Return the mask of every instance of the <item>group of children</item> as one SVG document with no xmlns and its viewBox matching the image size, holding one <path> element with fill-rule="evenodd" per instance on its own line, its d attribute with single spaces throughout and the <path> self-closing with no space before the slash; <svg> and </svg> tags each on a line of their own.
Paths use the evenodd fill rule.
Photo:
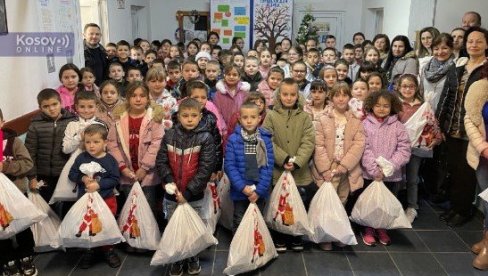
<svg viewBox="0 0 488 276">
<path fill-rule="evenodd" d="M 366 48 L 364 66 L 354 69 L 355 48 L 348 46 L 343 49 L 343 59 L 335 60 L 338 51 L 328 47 L 322 52 L 323 64 L 318 65 L 318 49 L 308 48 L 304 62 L 302 48 L 292 47 L 274 63 L 271 51 L 261 47 L 244 55 L 239 49 L 234 53 L 222 50 L 215 61 L 206 51 L 195 52 L 182 63 L 183 54 L 171 45 L 167 57 L 151 50 L 148 42 L 142 39 L 137 47 L 124 42 L 117 43 L 108 71 L 109 80 L 97 83 L 93 69 L 86 67 L 80 70 L 73 64 L 65 64 L 59 71 L 61 86 L 57 89 L 44 89 L 37 96 L 40 113 L 33 118 L 26 137 L 24 153 L 2 163 L 1 171 L 11 176 L 24 175 L 28 176 L 30 191 L 39 192 L 47 202 L 51 198 L 62 170 L 71 152 L 82 149 L 70 170 L 69 179 L 76 184 L 79 198 L 86 192 L 99 192 L 115 216 L 127 197 L 134 182 L 138 181 L 155 217 L 170 219 L 177 205 L 187 202 L 199 213 L 202 208 L 204 192 L 208 182 L 219 182 L 224 171 L 231 183 L 230 195 L 234 203 L 233 229 L 236 230 L 250 202 L 263 208 L 273 186 L 284 171 L 291 172 L 306 208 L 323 182 L 331 182 L 343 204 L 353 202 L 372 181 L 382 181 L 396 195 L 403 184 L 403 169 L 407 167 L 408 210 L 410 222 L 416 217 L 418 174 L 421 158 L 411 154 L 411 143 L 404 124 L 423 102 L 416 76 L 406 74 L 399 78 L 394 92 L 385 91 L 386 84 L 378 66 L 379 51 Z M 120 260 L 111 245 L 86 251 L 80 263 L 80 268 L 90 268 L 96 260 L 96 251 L 101 252 L 111 267 L 120 267 Z M 295 251 L 303 251 L 303 238 L 272 231 L 277 252 L 284 253 L 289 248 Z M 26 253 L 3 261 L 5 271 L 22 270 L 26 276 L 32 268 L 32 241 Z M 371 246 L 378 241 L 387 246 L 391 241 L 386 230 L 365 227 L 362 233 L 364 243 Z M 93 177 L 85 175 L 79 169 L 80 164 L 98 162 L 105 170 Z M 394 174 L 386 177 L 376 160 L 380 155 L 394 165 Z M 201 269 L 197 255 L 186 260 L 188 274 L 198 274 Z M 170 275 L 182 275 L 185 262 L 178 262 L 171 265 Z M 432 148 L 440 142 L 441 137 L 434 122 L 434 138 L 428 146 Z M 24 160 L 24 168 L 9 172 L 11 162 Z M 177 190 L 174 195 L 164 192 L 167 184 L 176 184 Z M 332 243 L 321 243 L 320 248 L 331 251 Z M 285 55 L 296 58 L 294 63 L 284 62 Z M 167 58 L 158 65 L 157 56 Z M 110 54 L 112 44 L 105 47 Z M 192 46 L 198 48 L 196 41 Z M 116 198 L 114 188 L 119 194 Z"/>
</svg>

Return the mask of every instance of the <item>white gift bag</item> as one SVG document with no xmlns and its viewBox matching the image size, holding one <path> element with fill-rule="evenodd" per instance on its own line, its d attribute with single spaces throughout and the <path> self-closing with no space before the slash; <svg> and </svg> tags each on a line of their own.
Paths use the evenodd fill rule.
<svg viewBox="0 0 488 276">
<path fill-rule="evenodd" d="M 331 182 L 324 182 L 319 189 L 313 198 L 309 207 L 308 216 L 311 227 L 314 231 L 314 235 L 309 235 L 310 240 L 316 243 L 325 242 L 340 242 L 349 245 L 356 245 L 357 242 L 348 217 L 343 205 Z"/>
<path fill-rule="evenodd" d="M 223 227 L 229 230 L 233 230 L 233 217 L 234 207 L 233 202 L 230 196 L 230 181 L 225 172 L 219 183 L 218 188 L 218 192 L 220 199 L 221 209 L 221 213 L 220 217 L 218 221 Z"/>
<path fill-rule="evenodd" d="M 51 251 L 56 249 L 51 246 L 51 244 L 56 237 L 61 221 L 57 215 L 50 207 L 40 194 L 36 192 L 29 192 L 28 195 L 29 200 L 40 210 L 48 216 L 42 220 L 38 223 L 31 226 L 31 231 L 32 231 L 35 243 L 35 248 L 33 249 L 37 252 L 46 252 Z"/>
<path fill-rule="evenodd" d="M 404 124 L 407 130 L 411 144 L 412 152 L 421 157 L 426 157 L 430 158 L 433 157 L 433 152 L 431 148 L 428 148 L 434 138 L 434 127 L 433 122 L 435 122 L 435 115 L 433 111 L 432 107 L 427 97 L 425 101 L 418 109 Z"/>
<path fill-rule="evenodd" d="M 413 228 L 412 227 L 407 218 L 401 204 L 398 200 L 381 181 L 374 181 L 367 187 L 359 197 L 352 211 L 350 219 L 354 222 L 364 226 L 368 226 L 377 229 Z"/>
<path fill-rule="evenodd" d="M 48 216 L 35 206 L 17 187 L 7 176 L 0 172 L 0 240 L 8 239 L 13 236 L 25 230 L 35 223 L 37 223 Z"/>
<path fill-rule="evenodd" d="M 169 221 L 163 234 L 157 250 L 153 256 L 150 265 L 152 266 L 163 265 L 173 263 L 196 255 L 208 247 L 217 244 L 217 240 L 213 236 L 208 230 L 203 222 L 197 213 L 188 203 L 178 205 Z"/>
<path fill-rule="evenodd" d="M 269 231 L 259 209 L 255 203 L 251 203 L 247 209 L 235 234 L 231 242 L 229 250 L 229 254 L 226 267 L 224 273 L 228 275 L 234 275 L 254 270 L 264 265 L 272 259 L 277 257 L 278 255 Z"/>
<path fill-rule="evenodd" d="M 479 197 L 486 201 L 488 201 L 488 189 L 486 189 L 478 195 Z"/>
<path fill-rule="evenodd" d="M 205 190 L 204 195 L 204 201 L 202 211 L 202 218 L 210 232 L 214 234 L 216 227 L 217 223 L 221 214 L 221 206 L 220 197 L 218 192 L 218 188 L 215 182 L 209 182 Z"/>
<path fill-rule="evenodd" d="M 68 160 L 62 170 L 54 191 L 53 195 L 49 201 L 49 205 L 59 201 L 76 201 L 78 192 L 76 188 L 76 183 L 70 181 L 68 177 L 70 170 L 73 165 L 75 160 L 82 151 L 82 150 L 78 148 L 73 152 Z"/>
<path fill-rule="evenodd" d="M 312 235 L 313 231 L 310 226 L 306 211 L 293 177 L 290 172 L 285 171 L 280 177 L 271 194 L 269 202 L 265 210 L 264 217 L 266 222 L 270 228 L 282 233 L 295 236 L 306 235 Z"/>
<path fill-rule="evenodd" d="M 158 246 L 161 236 L 157 222 L 144 194 L 139 182 L 135 182 L 121 211 L 118 221 L 119 228 L 126 241 L 131 247 L 143 249 L 156 250 Z"/>
<path fill-rule="evenodd" d="M 58 232 L 58 238 L 50 245 L 56 248 L 60 246 L 66 247 L 91 248 L 114 244 L 125 241 L 119 229 L 113 214 L 98 192 L 85 193 L 71 208 L 61 223 Z"/>
</svg>

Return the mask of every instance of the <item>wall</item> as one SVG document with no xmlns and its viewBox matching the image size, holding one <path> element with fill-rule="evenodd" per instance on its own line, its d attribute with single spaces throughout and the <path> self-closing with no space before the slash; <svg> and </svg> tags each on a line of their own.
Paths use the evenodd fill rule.
<svg viewBox="0 0 488 276">
<path fill-rule="evenodd" d="M 462 25 L 462 17 L 466 11 L 475 11 L 481 14 L 482 18 L 482 26 L 486 28 L 488 25 L 488 1 L 472 0 L 465 0 L 461 1 L 451 0 L 437 0 L 435 9 L 434 26 L 438 28 L 442 32 L 449 32 L 453 29 Z"/>
<path fill-rule="evenodd" d="M 150 4 L 151 0 L 125 0 L 125 9 L 119 9 L 115 0 L 107 0 L 108 19 L 109 33 L 108 39 L 112 42 L 116 42 L 123 39 L 129 41 L 132 45 L 132 41 L 137 37 L 133 37 L 132 30 L 132 25 L 131 6 L 137 6 L 142 7 L 141 12 L 144 19 L 140 21 L 139 27 L 140 31 L 139 37 L 146 38 L 151 36 L 151 27 L 157 28 L 157 25 L 151 25 L 152 11 L 153 8 Z M 166 1 L 158 1 L 165 6 Z M 162 20 L 166 20 L 165 18 L 161 18 Z M 156 13 L 154 16 L 158 16 Z"/>
<path fill-rule="evenodd" d="M 375 35 L 374 24 L 374 18 L 373 13 L 370 9 L 382 8 L 384 16 L 383 19 L 383 33 L 387 34 L 391 38 L 399 34 L 407 35 L 408 31 L 410 12 L 411 0 L 363 0 L 362 11 L 362 24 L 364 28 L 365 35 L 369 38 L 371 38 Z"/>
</svg>

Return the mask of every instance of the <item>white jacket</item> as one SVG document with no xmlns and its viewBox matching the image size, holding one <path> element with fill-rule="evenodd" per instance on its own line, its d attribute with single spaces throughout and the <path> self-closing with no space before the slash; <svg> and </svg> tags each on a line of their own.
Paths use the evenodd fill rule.
<svg viewBox="0 0 488 276">
<path fill-rule="evenodd" d="M 62 149 L 65 154 L 70 154 L 76 150 L 80 145 L 82 141 L 82 133 L 86 127 L 92 124 L 97 123 L 105 125 L 103 122 L 94 117 L 90 119 L 84 119 L 79 117 L 78 119 L 69 123 L 66 128 L 63 140 L 63 145 Z"/>
</svg>

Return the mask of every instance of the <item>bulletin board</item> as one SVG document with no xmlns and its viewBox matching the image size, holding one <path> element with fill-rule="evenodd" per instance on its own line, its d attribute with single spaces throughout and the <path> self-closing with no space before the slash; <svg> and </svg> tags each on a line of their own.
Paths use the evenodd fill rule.
<svg viewBox="0 0 488 276">
<path fill-rule="evenodd" d="M 249 49 L 251 41 L 251 29 L 252 23 L 251 16 L 251 1 L 247 0 L 212 0 L 210 4 L 211 30 L 217 32 L 220 37 L 219 45 L 223 48 L 229 48 L 232 44 L 232 39 L 234 36 L 243 38 L 245 42 L 245 50 Z"/>
</svg>

